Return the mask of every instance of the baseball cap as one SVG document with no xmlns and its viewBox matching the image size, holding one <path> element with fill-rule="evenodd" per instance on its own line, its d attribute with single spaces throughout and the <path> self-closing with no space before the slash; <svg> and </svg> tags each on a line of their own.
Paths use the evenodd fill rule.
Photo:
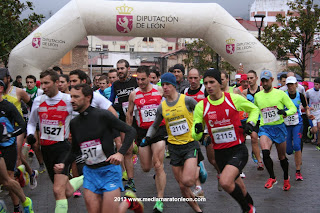
<svg viewBox="0 0 320 213">
<path fill-rule="evenodd" d="M 247 75 L 248 74 L 241 74 L 240 81 L 240 82 L 245 81 L 247 81 L 248 80 Z"/>
<path fill-rule="evenodd" d="M 303 86 L 309 86 L 308 82 L 304 81 L 302 83 Z"/>
<path fill-rule="evenodd" d="M 288 77 L 287 76 L 286 83 L 287 84 L 292 83 L 294 83 L 292 84 L 297 83 L 297 81 L 296 77 L 292 76 Z"/>
<path fill-rule="evenodd" d="M 0 80 L 3 80 L 4 78 L 5 77 L 10 76 L 9 70 L 6 68 L 0 68 Z"/>
<path fill-rule="evenodd" d="M 161 77 L 161 84 L 163 83 L 167 83 L 171 84 L 176 87 L 176 78 L 173 74 L 168 72 L 168 73 L 163 74 Z"/>
<path fill-rule="evenodd" d="M 268 79 L 272 78 L 272 74 L 271 71 L 267 70 L 263 70 L 261 73 L 260 79 L 265 79 L 270 80 Z"/>
</svg>

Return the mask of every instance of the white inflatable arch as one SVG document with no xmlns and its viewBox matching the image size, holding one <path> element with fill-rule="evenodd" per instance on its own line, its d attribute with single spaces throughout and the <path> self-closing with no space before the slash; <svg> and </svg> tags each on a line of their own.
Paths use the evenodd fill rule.
<svg viewBox="0 0 320 213">
<path fill-rule="evenodd" d="M 235 67 L 242 63 L 246 72 L 251 69 L 255 70 L 259 75 L 262 69 L 270 69 L 276 77 L 277 64 L 274 55 L 228 13 L 220 5 L 213 3 L 184 3 L 148 2 L 88 0 L 72 0 L 15 47 L 12 51 L 9 58 L 9 70 L 13 78 L 19 74 L 25 78 L 27 74 L 32 74 L 38 77 L 40 72 L 46 69 L 61 58 L 84 38 L 88 35 L 108 35 L 117 36 L 156 37 L 201 38 L 217 52 L 221 56 Z"/>
</svg>

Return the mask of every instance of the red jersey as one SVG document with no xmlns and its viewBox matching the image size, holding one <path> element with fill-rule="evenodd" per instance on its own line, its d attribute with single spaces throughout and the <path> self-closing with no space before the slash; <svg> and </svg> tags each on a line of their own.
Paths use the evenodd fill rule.
<svg viewBox="0 0 320 213">
<path fill-rule="evenodd" d="M 229 93 L 224 93 L 225 98 L 222 104 L 218 105 L 214 105 L 210 104 L 208 98 L 204 99 L 204 119 L 208 128 L 210 136 L 212 140 L 214 149 L 222 149 L 229 148 L 242 143 L 244 140 L 243 130 L 244 129 L 240 128 L 241 124 L 239 114 L 233 102 Z"/>
<path fill-rule="evenodd" d="M 139 88 L 139 87 L 135 89 L 136 94 L 134 102 L 135 106 L 135 113 L 137 124 L 140 128 L 147 129 L 151 126 L 155 119 L 158 106 L 159 106 L 162 100 L 162 96 L 158 90 L 158 86 L 156 85 L 152 85 L 152 90 L 146 93 L 142 92 Z M 159 126 L 165 125 L 164 119 Z"/>
<path fill-rule="evenodd" d="M 206 98 L 205 95 L 205 86 L 203 85 L 201 85 L 201 87 L 199 91 L 195 94 L 192 94 L 192 95 L 188 93 L 188 90 L 191 88 L 186 88 L 184 92 L 185 95 L 193 98 L 198 102 L 199 102 L 204 99 Z"/>
<path fill-rule="evenodd" d="M 66 130 L 66 124 L 67 116 L 70 114 L 67 110 L 67 106 L 66 102 L 63 97 L 57 104 L 56 104 L 52 106 L 48 105 L 44 99 L 44 98 L 40 100 L 40 102 L 39 109 L 38 109 L 40 129 L 40 144 L 43 146 L 51 145 L 65 140 Z"/>
</svg>

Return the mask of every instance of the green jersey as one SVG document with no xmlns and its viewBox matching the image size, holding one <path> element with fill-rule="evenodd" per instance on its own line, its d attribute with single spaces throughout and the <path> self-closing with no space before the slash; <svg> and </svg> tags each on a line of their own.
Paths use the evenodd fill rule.
<svg viewBox="0 0 320 213">
<path fill-rule="evenodd" d="M 297 108 L 296 107 L 288 95 L 284 92 L 278 89 L 273 89 L 269 92 L 267 94 L 264 90 L 259 92 L 255 94 L 254 99 L 255 106 L 256 104 L 260 110 L 261 119 L 260 122 L 260 126 L 267 125 L 276 125 L 284 123 L 283 116 L 277 114 L 279 108 L 280 111 L 286 107 L 288 109 L 286 112 L 288 116 L 295 114 L 297 112 Z"/>
</svg>

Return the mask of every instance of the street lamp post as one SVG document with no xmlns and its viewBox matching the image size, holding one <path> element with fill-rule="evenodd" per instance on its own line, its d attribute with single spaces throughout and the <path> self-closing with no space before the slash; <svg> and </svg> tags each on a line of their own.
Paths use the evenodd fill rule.
<svg viewBox="0 0 320 213">
<path fill-rule="evenodd" d="M 265 15 L 261 14 L 258 14 L 254 15 L 254 17 L 256 26 L 258 29 L 258 39 L 260 42 L 261 38 L 261 29 L 263 25 L 263 20 L 265 17 Z M 260 20 L 260 24 L 258 23 Z"/>
<path fill-rule="evenodd" d="M 101 75 L 103 72 L 103 62 L 104 52 L 100 52 L 99 55 L 100 53 L 101 65 Z"/>
</svg>

